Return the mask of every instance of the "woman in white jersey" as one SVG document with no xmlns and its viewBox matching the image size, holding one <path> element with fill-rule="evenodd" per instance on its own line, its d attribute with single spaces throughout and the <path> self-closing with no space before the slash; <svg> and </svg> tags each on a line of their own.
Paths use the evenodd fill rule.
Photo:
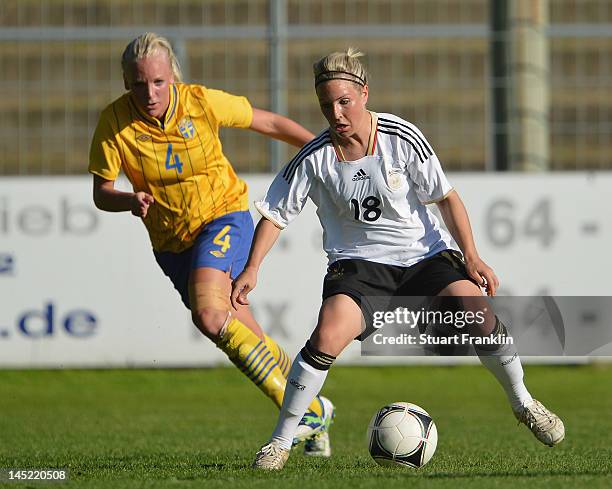
<svg viewBox="0 0 612 489">
<path fill-rule="evenodd" d="M 373 296 L 425 296 L 482 297 L 481 287 L 494 296 L 499 283 L 494 271 L 478 256 L 467 213 L 461 199 L 449 183 L 431 146 L 416 126 L 392 114 L 375 113 L 366 108 L 368 97 L 367 73 L 358 59 L 362 54 L 350 49 L 346 52 L 329 54 L 314 65 L 315 87 L 322 112 L 330 125 L 299 152 L 276 177 L 263 200 L 255 205 L 263 217 L 258 224 L 247 264 L 233 284 L 232 298 L 233 304 L 248 304 L 247 294 L 255 287 L 259 266 L 283 229 L 298 215 L 309 198 L 314 202 L 323 230 L 323 241 L 330 265 L 324 281 L 323 300 L 317 324 L 309 340 L 293 362 L 278 422 L 270 440 L 258 452 L 253 466 L 259 469 L 281 470 L 288 457 L 294 432 L 309 403 L 318 393 L 334 360 L 352 340 L 362 334 L 362 319 L 369 327 L 374 306 L 368 299 Z M 560 419 L 531 397 L 523 382 L 523 370 L 515 349 L 495 353 L 477 350 L 482 362 L 500 382 L 518 419 L 525 423 L 542 443 L 552 446 L 563 440 L 564 428 Z M 452 249 L 450 237 L 426 206 L 432 202 L 438 206 L 445 224 L 461 251 Z M 504 334 L 505 328 L 494 316 L 481 334 Z"/>
</svg>

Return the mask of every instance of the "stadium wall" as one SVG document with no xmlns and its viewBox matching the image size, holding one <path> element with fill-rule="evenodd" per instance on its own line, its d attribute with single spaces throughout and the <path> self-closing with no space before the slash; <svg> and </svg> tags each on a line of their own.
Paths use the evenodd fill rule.
<svg viewBox="0 0 612 489">
<path fill-rule="evenodd" d="M 227 363 L 220 351 L 197 333 L 171 284 L 156 267 L 144 228 L 129 213 L 105 213 L 93 208 L 90 177 L 7 177 L 0 192 L 0 368 L 161 367 L 209 366 Z M 607 190 L 612 188 L 612 173 L 533 174 L 458 174 L 449 175 L 467 205 L 481 257 L 493 266 L 501 280 L 502 295 L 612 296 L 612 285 L 606 273 L 611 269 L 612 224 L 605 211 Z M 309 205 L 295 224 L 282 233 L 281 238 L 262 268 L 258 287 L 251 297 L 258 320 L 292 355 L 299 350 L 315 324 L 326 262 L 321 246 L 321 231 L 313 207 Z M 362 358 L 357 342 L 341 358 L 345 364 L 431 362 L 431 358 Z M 246 175 L 253 200 L 263 195 L 273 176 L 269 175 Z M 554 358 L 554 362 L 577 361 L 573 358 Z M 610 347 L 598 353 L 612 355 Z M 444 359 L 449 364 L 462 359 Z"/>
</svg>

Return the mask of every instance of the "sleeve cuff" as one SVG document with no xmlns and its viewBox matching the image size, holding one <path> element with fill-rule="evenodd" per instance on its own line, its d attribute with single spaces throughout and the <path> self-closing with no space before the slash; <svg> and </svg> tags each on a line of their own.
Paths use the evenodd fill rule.
<svg viewBox="0 0 612 489">
<path fill-rule="evenodd" d="M 115 181 L 118 177 L 118 175 L 113 176 L 107 172 L 98 170 L 99 169 L 94 169 L 88 168 L 88 171 L 90 174 L 98 176 L 105 180 L 110 181 Z"/>
<path fill-rule="evenodd" d="M 420 202 L 424 205 L 427 205 L 435 203 L 438 203 L 446 199 L 454 190 L 455 189 L 451 187 L 442 197 L 424 202 Z"/>
<path fill-rule="evenodd" d="M 286 225 L 281 223 L 276 219 L 262 206 L 261 202 L 254 202 L 254 205 L 256 209 L 263 217 L 271 222 L 278 228 L 281 230 L 285 229 Z"/>
</svg>

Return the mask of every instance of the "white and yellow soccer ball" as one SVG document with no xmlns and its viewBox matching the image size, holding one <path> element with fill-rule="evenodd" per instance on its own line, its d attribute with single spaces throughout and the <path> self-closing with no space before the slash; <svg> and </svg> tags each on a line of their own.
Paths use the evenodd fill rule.
<svg viewBox="0 0 612 489">
<path fill-rule="evenodd" d="M 432 457 L 436 449 L 438 436 L 436 426 L 430 415 L 422 408 L 417 405 L 405 402 L 395 402 L 381 408 L 372 418 L 368 427 L 367 436 L 369 453 L 377 463 L 383 466 L 403 466 L 417 468 L 424 466 Z"/>
</svg>

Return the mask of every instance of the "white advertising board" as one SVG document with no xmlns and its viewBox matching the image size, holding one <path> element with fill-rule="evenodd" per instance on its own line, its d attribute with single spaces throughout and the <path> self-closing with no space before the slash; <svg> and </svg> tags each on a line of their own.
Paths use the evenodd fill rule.
<svg viewBox="0 0 612 489">
<path fill-rule="evenodd" d="M 203 366 L 225 363 L 224 355 L 197 332 L 172 285 L 156 266 L 144 226 L 128 213 L 103 213 L 92 206 L 90 177 L 3 178 L 0 188 L 0 368 L 52 367 Z M 449 176 L 467 206 L 480 254 L 493 267 L 501 280 L 503 293 L 513 295 L 579 295 L 612 296 L 612 284 L 607 277 L 612 261 L 609 249 L 612 242 L 612 222 L 607 212 L 606 195 L 612 185 L 611 174 L 571 174 L 458 174 Z M 263 265 L 257 289 L 251 296 L 257 318 L 267 332 L 294 354 L 304 343 L 316 321 L 326 260 L 321 248 L 321 229 L 311 204 L 283 234 Z M 341 358 L 348 363 L 368 363 L 411 362 L 411 358 L 361 358 L 357 342 Z M 247 176 L 252 200 L 262 195 L 272 179 L 271 175 Z"/>
</svg>

